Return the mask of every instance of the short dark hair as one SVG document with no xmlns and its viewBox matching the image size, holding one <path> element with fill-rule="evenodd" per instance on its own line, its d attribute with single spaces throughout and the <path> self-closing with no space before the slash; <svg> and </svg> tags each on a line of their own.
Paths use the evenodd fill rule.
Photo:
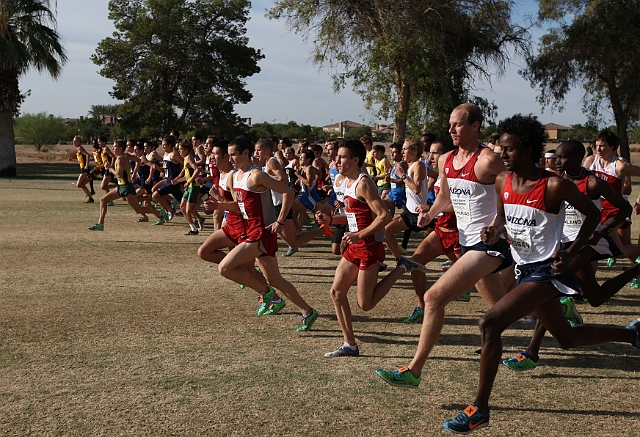
<svg viewBox="0 0 640 437">
<path fill-rule="evenodd" d="M 99 141 L 105 143 L 107 142 L 107 137 L 103 135 L 102 135 L 98 137 Z"/>
<path fill-rule="evenodd" d="M 319 145 L 314 143 L 315 144 L 311 144 L 310 149 L 315 153 L 320 155 L 318 156 L 322 156 L 323 150 L 322 146 Z"/>
<path fill-rule="evenodd" d="M 197 140 L 202 141 L 202 136 L 199 134 L 195 134 L 194 133 L 193 138 Z"/>
<path fill-rule="evenodd" d="M 393 142 L 389 147 L 391 149 L 395 149 L 400 150 L 402 149 L 402 145 L 401 143 Z"/>
<path fill-rule="evenodd" d="M 166 135 L 163 137 L 163 141 L 165 141 L 171 145 L 171 146 L 175 146 L 176 142 L 176 138 L 170 135 Z"/>
<path fill-rule="evenodd" d="M 432 144 L 441 144 L 443 149 L 443 153 L 449 152 L 450 151 L 454 149 L 453 141 L 449 138 L 442 138 L 444 139 L 440 139 L 434 140 Z"/>
<path fill-rule="evenodd" d="M 126 148 L 126 141 L 122 139 L 115 140 L 115 145 L 123 150 L 127 149 Z"/>
<path fill-rule="evenodd" d="M 436 141 L 436 135 L 433 133 L 429 132 L 424 134 L 421 136 L 421 139 L 425 137 L 426 137 L 428 141 L 432 143 L 435 141 Z"/>
<path fill-rule="evenodd" d="M 274 146 L 272 142 L 269 138 L 261 137 L 256 143 L 256 145 L 261 145 L 261 147 L 263 147 L 268 148 L 268 149 L 273 151 Z"/>
<path fill-rule="evenodd" d="M 229 142 L 221 140 L 216 142 L 213 145 L 214 149 L 216 147 L 220 149 L 220 151 L 223 155 L 228 154 L 228 148 Z"/>
<path fill-rule="evenodd" d="M 303 159 L 303 157 L 310 160 L 312 162 L 314 161 L 315 157 L 315 155 L 313 151 L 309 149 L 308 149 L 301 151 L 301 155 L 300 158 Z"/>
<path fill-rule="evenodd" d="M 509 134 L 516 136 L 518 139 L 518 145 L 523 148 L 532 148 L 532 158 L 533 162 L 538 163 L 542 155 L 546 138 L 544 126 L 538 121 L 537 117 L 531 114 L 524 116 L 520 113 L 501 121 L 498 125 L 497 130 L 500 135 Z"/>
<path fill-rule="evenodd" d="M 250 138 L 244 135 L 240 135 L 235 138 L 229 142 L 229 147 L 235 147 L 237 152 L 241 153 L 248 149 L 250 155 L 254 155 L 253 154 L 255 150 L 254 145 Z"/>
<path fill-rule="evenodd" d="M 614 150 L 618 149 L 619 143 L 619 137 L 609 129 L 604 129 L 599 132 L 596 137 L 596 140 L 601 140 L 606 142 Z"/>
<path fill-rule="evenodd" d="M 281 138 L 280 141 L 284 143 L 285 147 L 285 148 L 293 146 L 292 145 L 292 143 L 290 139 L 291 138 L 285 137 Z"/>
<path fill-rule="evenodd" d="M 365 162 L 367 152 L 362 142 L 358 140 L 352 139 L 346 140 L 339 140 L 337 144 L 338 148 L 346 148 L 349 152 L 350 158 L 358 158 L 358 165 L 362 166 Z"/>
<path fill-rule="evenodd" d="M 193 149 L 193 145 L 191 141 L 192 140 L 185 139 L 180 142 L 179 146 L 189 151 L 190 153 Z"/>
<path fill-rule="evenodd" d="M 384 146 L 379 144 L 375 144 L 372 149 L 377 152 L 382 152 L 384 154 L 386 150 Z"/>
</svg>

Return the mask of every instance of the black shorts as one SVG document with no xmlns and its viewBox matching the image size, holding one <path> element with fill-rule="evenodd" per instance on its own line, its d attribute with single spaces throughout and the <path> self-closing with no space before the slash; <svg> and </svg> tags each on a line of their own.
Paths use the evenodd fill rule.
<svg viewBox="0 0 640 437">
<path fill-rule="evenodd" d="M 523 283 L 531 282 L 538 283 L 551 282 L 554 287 L 558 290 L 561 295 L 580 295 L 580 290 L 579 285 L 571 270 L 567 270 L 564 274 L 557 275 L 555 270 L 551 266 L 554 261 L 553 259 L 543 261 L 534 263 L 519 265 L 515 265 L 516 284 L 519 285 Z"/>
<path fill-rule="evenodd" d="M 180 184 L 176 185 L 174 185 L 170 183 L 168 183 L 157 191 L 160 195 L 164 196 L 171 195 L 179 202 L 182 198 L 182 192 L 180 186 Z"/>
<path fill-rule="evenodd" d="M 276 205 L 274 206 L 276 217 L 277 219 L 279 216 L 282 208 L 282 204 L 278 205 Z M 292 209 L 290 207 L 289 210 L 285 219 L 285 220 L 292 219 L 293 219 Z"/>
<path fill-rule="evenodd" d="M 334 233 L 330 242 L 340 244 L 344 235 L 348 229 L 348 225 L 346 224 L 337 224 L 339 225 L 335 225 Z"/>
<path fill-rule="evenodd" d="M 510 247 L 506 240 L 501 237 L 495 244 L 489 246 L 484 243 L 480 242 L 471 246 L 461 246 L 463 255 L 468 251 L 482 251 L 493 257 L 502 257 L 504 261 L 491 273 L 496 273 L 509 267 L 513 264 L 513 259 L 511 254 Z"/>
<path fill-rule="evenodd" d="M 405 209 L 400 215 L 408 229 L 414 232 L 419 232 L 431 228 L 433 229 L 435 227 L 436 219 L 432 220 L 425 228 L 417 226 L 418 218 L 419 214 L 409 212 Z"/>
</svg>

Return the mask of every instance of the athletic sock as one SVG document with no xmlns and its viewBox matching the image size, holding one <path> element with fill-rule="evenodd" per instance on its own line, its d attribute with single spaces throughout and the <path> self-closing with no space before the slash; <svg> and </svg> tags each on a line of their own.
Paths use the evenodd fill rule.
<svg viewBox="0 0 640 437">
<path fill-rule="evenodd" d="M 197 228 L 195 224 L 190 224 L 190 227 L 192 231 L 197 231 Z"/>
<path fill-rule="evenodd" d="M 349 349 L 353 351 L 357 349 L 357 345 L 355 346 L 353 346 L 346 342 L 345 341 L 343 347 L 349 348 Z"/>
</svg>

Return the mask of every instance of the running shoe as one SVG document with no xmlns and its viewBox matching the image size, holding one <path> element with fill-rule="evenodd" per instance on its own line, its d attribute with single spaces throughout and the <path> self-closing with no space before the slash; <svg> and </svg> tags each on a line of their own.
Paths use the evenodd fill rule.
<svg viewBox="0 0 640 437">
<path fill-rule="evenodd" d="M 138 222 L 149 222 L 149 218 L 145 216 L 144 217 L 140 217 L 138 220 Z"/>
<path fill-rule="evenodd" d="M 387 371 L 380 368 L 375 371 L 377 376 L 379 377 L 388 384 L 395 387 L 410 388 L 418 388 L 421 380 L 421 376 L 415 378 L 406 365 L 397 369 L 391 371 Z"/>
<path fill-rule="evenodd" d="M 420 308 L 421 307 L 416 306 L 413 311 L 411 315 L 403 320 L 403 323 L 407 323 L 408 324 L 417 322 L 420 319 L 424 316 L 424 309 Z"/>
<path fill-rule="evenodd" d="M 199 220 L 195 219 L 197 220 L 194 220 L 194 224 L 199 232 L 200 230 L 201 232 L 202 228 Z"/>
<path fill-rule="evenodd" d="M 245 285 L 241 284 L 239 284 L 239 288 L 242 289 L 246 288 L 245 287 Z"/>
<path fill-rule="evenodd" d="M 637 337 L 635 343 L 630 343 L 630 346 L 631 345 L 639 349 L 640 349 L 640 319 L 638 319 L 633 321 L 630 325 L 626 326 L 627 329 L 634 330 L 636 333 Z"/>
<path fill-rule="evenodd" d="M 292 256 L 294 253 L 298 252 L 298 248 L 295 248 L 289 247 L 285 254 L 282 256 L 288 257 Z"/>
<path fill-rule="evenodd" d="M 90 197 L 83 203 L 94 203 L 94 199 Z"/>
<path fill-rule="evenodd" d="M 201 231 L 204 227 L 205 222 L 205 218 L 203 217 L 198 223 L 200 229 Z"/>
<path fill-rule="evenodd" d="M 164 218 L 161 218 L 155 222 L 154 225 L 162 225 L 167 222 L 166 221 Z"/>
<path fill-rule="evenodd" d="M 568 296 L 560 298 L 560 302 L 565 308 L 565 316 L 570 323 L 572 327 L 583 324 L 583 320 L 581 316 L 576 309 L 575 304 L 572 298 Z"/>
<path fill-rule="evenodd" d="M 162 219 L 166 222 L 169 220 L 168 214 L 166 209 L 162 208 L 160 208 L 159 212 Z"/>
<path fill-rule="evenodd" d="M 315 224 L 310 224 L 312 225 L 305 225 L 302 227 L 306 230 L 317 230 L 321 228 L 319 226 Z"/>
<path fill-rule="evenodd" d="M 269 306 L 269 307 L 264 313 L 264 315 L 272 315 L 278 313 L 281 309 L 285 307 L 286 303 L 285 303 L 284 299 L 280 299 L 280 302 L 272 302 Z"/>
<path fill-rule="evenodd" d="M 534 315 L 530 316 L 528 316 L 523 319 L 523 323 L 528 324 L 535 324 L 537 320 L 537 317 Z"/>
<path fill-rule="evenodd" d="M 325 237 L 332 237 L 334 233 L 334 232 L 330 227 L 325 224 L 323 224 L 319 227 L 325 231 L 323 235 Z"/>
<path fill-rule="evenodd" d="M 520 372 L 521 371 L 531 370 L 537 367 L 538 362 L 532 360 L 526 352 L 520 351 L 514 358 L 508 359 L 503 361 L 503 365 L 514 371 Z"/>
<path fill-rule="evenodd" d="M 468 292 L 463 294 L 456 299 L 456 301 L 469 302 L 470 302 L 471 297 L 471 293 L 470 291 Z"/>
<path fill-rule="evenodd" d="M 400 253 L 402 254 L 400 255 L 406 255 L 407 253 L 407 248 L 405 248 L 401 246 L 398 247 Z"/>
<path fill-rule="evenodd" d="M 608 258 L 607 262 L 607 266 L 608 268 L 612 268 L 616 263 L 616 258 Z"/>
<path fill-rule="evenodd" d="M 186 236 L 194 235 L 198 235 L 199 233 L 199 231 L 197 230 L 189 230 L 189 232 L 184 235 L 188 235 Z"/>
<path fill-rule="evenodd" d="M 347 346 L 343 345 L 334 351 L 325 353 L 324 356 L 327 357 L 333 357 L 354 356 L 359 356 L 359 350 L 357 346 L 353 349 Z"/>
<path fill-rule="evenodd" d="M 640 282 L 638 277 L 634 277 L 630 285 L 629 286 L 630 289 L 639 289 L 640 287 Z"/>
<path fill-rule="evenodd" d="M 259 316 L 263 315 L 268 309 L 271 303 L 271 299 L 275 294 L 275 289 L 268 285 L 268 291 L 265 293 L 259 295 L 259 307 L 257 311 L 256 310 L 256 315 Z"/>
<path fill-rule="evenodd" d="M 301 317 L 302 321 L 302 323 L 297 329 L 296 327 L 296 332 L 304 332 L 309 330 L 318 317 L 318 312 L 314 309 L 312 309 L 312 313 Z"/>
<path fill-rule="evenodd" d="M 420 271 L 424 273 L 428 272 L 427 268 L 423 265 L 411 259 L 403 257 L 399 257 L 397 261 L 397 267 L 404 268 L 407 274 L 413 271 Z"/>
<path fill-rule="evenodd" d="M 96 193 L 94 189 L 93 188 L 90 190 L 90 194 L 92 195 L 95 195 Z"/>
<path fill-rule="evenodd" d="M 167 221 L 171 221 L 174 217 L 175 215 L 175 211 L 168 211 L 167 214 Z"/>
<path fill-rule="evenodd" d="M 574 302 L 580 304 L 587 304 L 589 300 L 582 295 L 575 295 L 574 297 L 573 295 Z"/>
<path fill-rule="evenodd" d="M 109 202 L 105 205 L 108 206 L 115 206 L 114 202 Z"/>
<path fill-rule="evenodd" d="M 490 409 L 486 415 L 482 415 L 478 410 L 477 406 L 472 403 L 457 416 L 444 422 L 443 427 L 451 432 L 458 434 L 468 434 L 477 429 L 483 428 L 489 425 L 490 415 Z"/>
<path fill-rule="evenodd" d="M 104 231 L 104 225 L 100 224 L 95 224 L 95 225 L 88 227 L 88 229 L 93 231 L 95 230 L 100 231 Z"/>
</svg>

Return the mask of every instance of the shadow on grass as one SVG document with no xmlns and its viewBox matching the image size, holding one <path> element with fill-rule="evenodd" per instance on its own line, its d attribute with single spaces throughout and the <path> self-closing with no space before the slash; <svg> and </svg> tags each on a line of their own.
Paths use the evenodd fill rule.
<svg viewBox="0 0 640 437">
<path fill-rule="evenodd" d="M 6 179 L 37 179 L 60 180 L 76 180 L 80 172 L 79 167 L 77 163 L 56 162 L 54 163 L 21 163 L 17 164 L 17 176 Z"/>
</svg>

